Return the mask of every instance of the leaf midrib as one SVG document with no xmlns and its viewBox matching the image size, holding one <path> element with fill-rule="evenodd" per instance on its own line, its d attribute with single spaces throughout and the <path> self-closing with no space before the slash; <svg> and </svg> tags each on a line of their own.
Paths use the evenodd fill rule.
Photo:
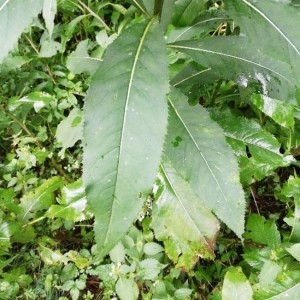
<svg viewBox="0 0 300 300">
<path fill-rule="evenodd" d="M 147 34 L 148 34 L 149 30 L 155 19 L 156 18 L 152 18 L 147 25 L 140 40 L 134 59 L 130 75 L 128 86 L 124 109 L 124 115 L 122 125 L 122 130 L 120 140 L 120 144 L 119 148 L 117 164 L 116 169 L 116 175 L 114 191 L 113 196 L 114 198 L 112 202 L 112 208 L 108 226 L 106 232 L 104 242 L 104 246 L 107 242 L 107 241 L 109 234 L 108 234 L 111 227 L 111 222 L 112 224 L 113 217 L 115 210 L 113 209 L 115 205 L 115 194 L 117 186 L 119 173 L 120 164 L 120 160 L 122 149 L 122 145 L 124 142 L 124 135 L 126 124 L 128 108 L 131 92 L 133 80 L 135 74 L 135 70 L 138 62 L 138 58 L 140 57 L 141 49 L 144 43 Z"/>
</svg>

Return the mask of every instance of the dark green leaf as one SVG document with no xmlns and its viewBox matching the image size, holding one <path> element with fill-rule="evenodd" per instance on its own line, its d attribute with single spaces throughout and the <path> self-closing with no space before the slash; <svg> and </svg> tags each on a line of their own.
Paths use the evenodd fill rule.
<svg viewBox="0 0 300 300">
<path fill-rule="evenodd" d="M 95 232 L 97 241 L 102 255 L 106 254 L 126 232 L 137 216 L 147 195 L 151 190 L 159 163 L 166 131 L 167 113 L 167 106 L 165 95 L 168 90 L 167 65 L 164 36 L 156 19 L 152 19 L 148 22 L 130 27 L 119 36 L 108 48 L 99 69 L 95 74 L 85 102 L 84 152 L 83 169 L 83 176 L 86 187 L 88 201 L 96 218 Z"/>
</svg>

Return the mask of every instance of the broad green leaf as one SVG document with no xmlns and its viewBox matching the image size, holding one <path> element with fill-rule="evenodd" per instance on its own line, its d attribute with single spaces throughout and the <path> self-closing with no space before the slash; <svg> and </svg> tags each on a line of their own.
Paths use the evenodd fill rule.
<svg viewBox="0 0 300 300">
<path fill-rule="evenodd" d="M 166 31 L 170 22 L 172 18 L 174 6 L 175 4 L 175 0 L 164 0 L 163 3 L 163 5 L 161 13 L 161 18 L 160 22 L 162 27 L 164 31 Z"/>
<path fill-rule="evenodd" d="M 191 269 L 199 259 L 199 257 L 208 258 L 214 257 L 215 238 L 219 228 L 218 221 L 195 193 L 187 182 L 181 178 L 177 171 L 171 164 L 168 158 L 164 156 L 160 170 L 160 181 L 152 216 L 152 223 L 151 225 L 154 230 L 157 239 L 163 241 L 166 247 L 166 252 L 176 265 L 185 269 Z"/>
<path fill-rule="evenodd" d="M 60 188 L 63 184 L 63 181 L 61 177 L 53 177 L 46 181 L 41 185 L 23 196 L 20 201 L 20 207 L 23 208 L 23 213 L 19 216 L 23 222 L 27 221 L 34 216 L 36 212 L 41 210 L 46 209 L 54 202 L 55 197 L 54 192 Z"/>
<path fill-rule="evenodd" d="M 45 24 L 49 34 L 50 39 L 51 38 L 54 26 L 54 21 L 55 15 L 57 11 L 57 0 L 44 0 L 43 11 L 43 17 L 45 21 Z"/>
<path fill-rule="evenodd" d="M 171 48 L 190 55 L 197 63 L 210 68 L 220 76 L 226 79 L 233 79 L 243 87 L 247 87 L 250 83 L 255 81 L 260 83 L 264 92 L 268 92 L 271 97 L 276 97 L 282 88 L 288 86 L 289 88 L 282 91 L 288 99 L 293 100 L 295 93 L 291 91 L 297 83 L 294 76 L 292 74 L 291 65 L 285 62 L 264 54 L 257 46 L 257 44 L 251 44 L 246 37 L 230 36 L 223 37 L 216 37 L 199 40 L 180 41 L 170 45 Z"/>
<path fill-rule="evenodd" d="M 169 97 L 169 126 L 165 146 L 165 153 L 170 159 L 175 169 L 185 181 L 189 183 L 198 196 L 208 208 L 212 209 L 221 220 L 225 223 L 240 237 L 244 231 L 244 223 L 245 201 L 242 187 L 239 181 L 239 172 L 235 156 L 232 151 L 226 143 L 225 136 L 222 130 L 215 122 L 210 119 L 209 114 L 205 109 L 199 106 L 195 107 L 189 106 L 185 97 L 179 92 L 174 90 Z"/>
<path fill-rule="evenodd" d="M 153 242 L 149 242 L 145 244 L 143 250 L 146 255 L 155 255 L 164 251 L 164 249 L 160 244 Z"/>
<path fill-rule="evenodd" d="M 18 39 L 27 26 L 31 23 L 32 19 L 38 15 L 41 11 L 43 6 L 43 0 L 0 0 L 0 60 L 0 64 L 17 43 Z"/>
<path fill-rule="evenodd" d="M 121 275 L 118 280 L 115 287 L 117 295 L 119 296 L 120 300 L 134 300 L 138 299 L 139 291 L 138 287 L 133 278 L 128 279 L 123 275 Z"/>
<path fill-rule="evenodd" d="M 281 239 L 280 234 L 274 221 L 275 220 L 267 220 L 262 216 L 255 214 L 251 213 L 249 217 L 246 226 L 246 231 L 243 236 L 247 239 L 251 239 L 252 241 L 266 245 L 267 245 L 272 248 L 275 249 L 279 247 L 281 243 Z"/>
<path fill-rule="evenodd" d="M 280 300 L 284 299 L 293 300 L 298 300 L 300 296 L 300 283 L 299 283 L 297 284 L 296 284 L 292 287 L 288 289 L 283 292 L 278 294 L 275 296 L 268 298 L 270 300 Z"/>
<path fill-rule="evenodd" d="M 79 42 L 75 51 L 72 52 L 67 59 L 66 65 L 69 70 L 74 74 L 78 74 L 86 72 L 87 73 L 91 74 L 91 75 L 95 73 L 99 66 L 101 62 L 101 59 L 92 57 L 89 55 L 87 50 L 88 48 L 88 40 L 84 40 Z"/>
<path fill-rule="evenodd" d="M 82 139 L 83 121 L 83 111 L 77 108 L 73 108 L 75 109 L 72 109 L 67 118 L 63 119 L 59 124 L 57 127 L 57 130 L 55 135 L 57 140 L 61 145 L 64 149 L 74 146 L 76 142 Z"/>
<path fill-rule="evenodd" d="M 153 15 L 154 4 L 154 0 L 128 0 L 137 7 L 140 11 L 146 15 Z"/>
<path fill-rule="evenodd" d="M 272 118 L 275 122 L 284 127 L 291 129 L 293 129 L 294 125 L 294 108 L 291 104 L 287 103 L 268 97 L 264 95 L 253 94 L 251 97 L 252 102 L 254 106 L 255 106 L 266 115 Z"/>
<path fill-rule="evenodd" d="M 279 167 L 288 166 L 295 159 L 290 155 L 285 156 L 280 153 L 280 144 L 273 135 L 261 128 L 261 127 L 257 122 L 253 120 L 235 116 L 231 114 L 221 113 L 219 114 L 212 114 L 213 118 L 223 129 L 228 142 L 235 152 L 239 159 L 241 170 L 241 182 L 244 184 L 249 184 L 253 182 L 253 180 L 259 180 L 263 178 L 272 171 Z M 249 153 L 246 152 L 246 146 L 248 147 Z"/>
<path fill-rule="evenodd" d="M 300 261 L 300 243 L 297 243 L 290 246 L 291 247 L 286 247 L 285 250 L 291 254 L 299 263 Z"/>
<path fill-rule="evenodd" d="M 190 25 L 194 20 L 201 12 L 205 7 L 207 0 L 177 0 L 175 3 L 174 11 L 173 15 L 172 22 L 174 25 L 183 26 Z"/>
<path fill-rule="evenodd" d="M 95 216 L 95 233 L 100 252 L 104 256 L 128 230 L 132 223 L 136 219 L 145 199 L 150 191 L 156 175 L 162 152 L 167 120 L 167 104 L 165 96 L 168 89 L 167 66 L 167 58 L 163 33 L 155 17 L 147 22 L 130 27 L 120 35 L 108 48 L 104 56 L 103 61 L 93 78 L 85 103 L 84 149 L 83 168 L 83 175 L 88 201 Z"/>
<path fill-rule="evenodd" d="M 222 300 L 252 300 L 252 295 L 253 293 L 249 282 L 240 267 L 231 267 L 227 272 L 225 276 L 222 291 Z"/>
<path fill-rule="evenodd" d="M 274 58 L 288 63 L 291 67 L 292 71 L 290 75 L 295 78 L 298 84 L 300 83 L 299 69 L 300 47 L 300 34 L 298 30 L 291 30 L 291 28 L 296 28 L 299 26 L 300 14 L 299 9 L 290 5 L 290 1 L 271 1 L 267 0 L 255 1 L 251 0 L 233 1 L 225 1 L 225 3 L 229 13 L 240 26 L 242 34 L 247 36 L 250 42 L 257 45 L 260 51 Z"/>
</svg>

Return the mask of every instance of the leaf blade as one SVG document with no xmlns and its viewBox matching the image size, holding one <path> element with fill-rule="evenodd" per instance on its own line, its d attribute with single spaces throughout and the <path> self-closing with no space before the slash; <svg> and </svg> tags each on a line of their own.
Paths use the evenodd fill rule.
<svg viewBox="0 0 300 300">
<path fill-rule="evenodd" d="M 206 206 L 213 210 L 221 220 L 226 223 L 240 238 L 244 230 L 244 221 L 245 201 L 243 191 L 239 181 L 239 174 L 236 159 L 226 143 L 224 134 L 220 127 L 210 119 L 207 112 L 201 107 L 190 107 L 183 101 L 185 97 L 177 91 L 170 95 L 169 100 L 170 104 L 169 130 L 167 137 L 166 136 L 165 150 L 175 168 L 179 173 L 192 187 L 198 196 L 202 199 Z"/>
<path fill-rule="evenodd" d="M 143 200 L 151 189 L 159 163 L 166 129 L 167 111 L 167 104 L 165 100 L 165 94 L 168 90 L 167 67 L 167 57 L 165 51 L 162 51 L 165 42 L 162 32 L 155 18 L 146 23 L 134 25 L 122 34 L 110 45 L 103 62 L 96 73 L 87 97 L 85 108 L 85 116 L 84 137 L 85 145 L 83 165 L 83 177 L 86 188 L 88 201 L 92 208 L 96 219 L 95 231 L 100 252 L 105 255 L 126 232 L 136 217 L 143 204 Z M 98 94 L 105 95 L 99 103 Z M 159 78 L 155 75 L 159 72 Z"/>
</svg>

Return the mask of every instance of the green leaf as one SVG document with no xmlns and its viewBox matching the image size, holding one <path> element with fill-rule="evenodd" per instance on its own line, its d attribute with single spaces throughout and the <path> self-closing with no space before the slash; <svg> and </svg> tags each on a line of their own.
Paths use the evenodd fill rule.
<svg viewBox="0 0 300 300">
<path fill-rule="evenodd" d="M 164 251 L 164 249 L 160 244 L 153 242 L 149 242 L 144 245 L 144 249 L 143 250 L 146 255 L 155 255 Z"/>
<path fill-rule="evenodd" d="M 145 280 L 150 280 L 154 281 L 157 279 L 158 275 L 163 269 L 166 265 L 161 264 L 158 260 L 154 259 L 145 259 L 139 262 L 139 271 L 141 275 L 141 277 Z"/>
<path fill-rule="evenodd" d="M 177 171 L 171 164 L 168 158 L 164 156 L 160 170 L 160 183 L 159 193 L 155 194 L 157 199 L 154 205 L 151 225 L 154 230 L 156 238 L 164 242 L 168 256 L 180 267 L 187 269 L 191 269 L 199 259 L 199 257 L 208 258 L 214 257 L 214 250 L 216 235 L 218 231 L 219 227 L 218 221 L 195 193 L 187 182 L 181 178 Z"/>
<path fill-rule="evenodd" d="M 76 142 L 82 139 L 83 121 L 83 111 L 77 108 L 75 108 L 70 111 L 68 117 L 61 121 L 59 125 L 57 126 L 57 130 L 55 135 L 58 142 L 61 144 L 64 149 L 74 146 Z"/>
<path fill-rule="evenodd" d="M 291 129 L 295 128 L 294 127 L 294 108 L 291 104 L 287 103 L 262 95 L 253 94 L 251 97 L 252 102 L 254 106 L 255 106 L 266 115 L 270 117 L 277 123 L 282 126 Z"/>
<path fill-rule="evenodd" d="M 20 205 L 23 209 L 23 213 L 20 216 L 21 220 L 24 222 L 28 221 L 30 218 L 34 217 L 35 213 L 38 211 L 46 209 L 54 202 L 55 197 L 54 192 L 62 186 L 63 182 L 62 178 L 58 177 L 52 177 L 46 181 L 41 185 L 23 196 L 20 201 Z"/>
<path fill-rule="evenodd" d="M 279 247 L 281 243 L 281 239 L 280 234 L 274 221 L 275 220 L 267 220 L 262 216 L 255 214 L 251 213 L 249 217 L 247 222 L 246 229 L 244 236 L 246 239 L 250 239 L 255 242 L 267 245 L 272 248 L 275 249 Z"/>
<path fill-rule="evenodd" d="M 281 270 L 282 269 L 277 263 L 273 261 L 267 260 L 264 264 L 259 275 L 259 283 L 261 288 L 265 288 L 269 286 L 268 285 L 275 281 L 276 278 L 278 274 Z"/>
<path fill-rule="evenodd" d="M 129 279 L 121 275 L 119 279 L 116 284 L 116 292 L 120 299 L 121 300 L 134 300 L 138 299 L 139 291 L 138 287 L 132 278 Z"/>
<path fill-rule="evenodd" d="M 38 15 L 41 11 L 43 6 L 43 0 L 25 0 L 21 1 L 17 0 L 0 0 L 0 60 L 0 64 L 2 61 L 13 48 L 16 44 L 21 34 L 30 23 L 34 17 Z"/>
<path fill-rule="evenodd" d="M 222 291 L 222 300 L 252 300 L 252 295 L 253 293 L 250 285 L 246 277 L 243 273 L 241 268 L 239 267 L 231 267 L 226 273 L 224 280 Z"/>
<path fill-rule="evenodd" d="M 61 193 L 62 197 L 59 201 L 60 205 L 51 205 L 47 211 L 45 215 L 49 218 L 61 218 L 75 222 L 82 221 L 90 218 L 92 214 L 86 211 L 87 201 L 83 184 L 81 179 L 77 181 L 63 187 Z"/>
<path fill-rule="evenodd" d="M 279 167 L 288 166 L 295 159 L 290 155 L 285 156 L 280 153 L 280 144 L 273 135 L 261 128 L 261 127 L 257 122 L 253 120 L 235 116 L 231 114 L 221 113 L 214 114 L 213 112 L 212 116 L 215 121 L 222 127 L 227 138 L 228 142 L 239 158 L 241 170 L 241 182 L 244 184 L 250 184 L 255 180 L 259 180 L 263 178 L 274 170 Z M 246 145 L 248 148 L 249 153 L 246 152 Z M 250 152 L 250 158 L 248 157 Z"/>
<path fill-rule="evenodd" d="M 52 35 L 53 30 L 54 26 L 54 21 L 55 15 L 57 11 L 57 0 L 44 0 L 43 11 L 43 17 L 45 21 L 45 24 L 49 34 L 49 37 L 53 36 Z"/>
<path fill-rule="evenodd" d="M 205 206 L 213 210 L 220 219 L 225 223 L 240 237 L 244 231 L 244 222 L 245 202 L 243 190 L 239 180 L 239 172 L 236 160 L 232 151 L 226 143 L 224 134 L 222 130 L 215 122 L 211 120 L 207 111 L 200 106 L 192 107 L 187 104 L 186 97 L 177 91 L 173 91 L 170 95 L 169 100 L 170 107 L 169 112 L 169 126 L 165 146 L 165 150 L 166 154 L 170 159 L 175 169 L 185 181 L 189 183 L 198 196 L 203 202 Z"/>
<path fill-rule="evenodd" d="M 297 284 L 296 284 L 292 287 L 277 295 L 267 299 L 271 300 L 280 300 L 285 299 L 294 300 L 298 300 L 300 295 L 300 283 L 299 283 Z"/>
<path fill-rule="evenodd" d="M 193 291 L 192 289 L 185 288 L 181 288 L 177 290 L 176 290 L 174 294 L 175 299 L 178 300 L 182 300 L 191 299 L 188 297 L 190 297 Z"/>
<path fill-rule="evenodd" d="M 80 74 L 85 72 L 91 75 L 95 73 L 101 63 L 102 60 L 98 58 L 92 57 L 88 54 L 88 41 L 90 40 L 84 40 L 79 42 L 77 46 L 75 51 L 74 51 L 68 56 L 66 64 L 67 68 L 74 74 Z"/>
<path fill-rule="evenodd" d="M 41 244 L 39 246 L 39 254 L 41 258 L 46 265 L 55 266 L 61 266 L 67 263 L 68 263 L 68 258 L 65 256 L 61 254 L 59 250 L 53 251 L 53 250 Z"/>
<path fill-rule="evenodd" d="M 165 95 L 168 90 L 167 65 L 164 36 L 155 18 L 148 22 L 131 26 L 119 36 L 108 48 L 105 54 L 103 62 L 93 77 L 84 108 L 85 114 L 83 176 L 89 203 L 95 216 L 95 234 L 101 255 L 105 255 L 119 240 L 128 230 L 132 223 L 136 218 L 149 192 L 154 181 L 159 163 L 166 131 L 167 113 L 167 106 Z"/>
<path fill-rule="evenodd" d="M 112 262 L 116 263 L 120 263 L 124 261 L 125 259 L 125 250 L 123 245 L 120 241 L 119 243 L 115 245 L 115 246 L 109 253 L 110 258 Z"/>
<path fill-rule="evenodd" d="M 196 36 L 198 37 L 203 33 L 207 32 L 212 29 L 216 28 L 223 22 L 228 21 L 228 18 L 220 12 L 216 13 L 214 11 L 203 14 L 192 23 L 193 24 L 189 23 L 190 26 L 180 27 L 175 28 L 171 30 L 168 36 L 168 43 L 172 43 L 183 40 L 187 40 L 192 38 Z"/>
<path fill-rule="evenodd" d="M 190 25 L 193 21 L 200 13 L 205 7 L 207 0 L 177 0 L 175 3 L 174 11 L 172 21 L 173 24 L 181 26 Z"/>
</svg>

